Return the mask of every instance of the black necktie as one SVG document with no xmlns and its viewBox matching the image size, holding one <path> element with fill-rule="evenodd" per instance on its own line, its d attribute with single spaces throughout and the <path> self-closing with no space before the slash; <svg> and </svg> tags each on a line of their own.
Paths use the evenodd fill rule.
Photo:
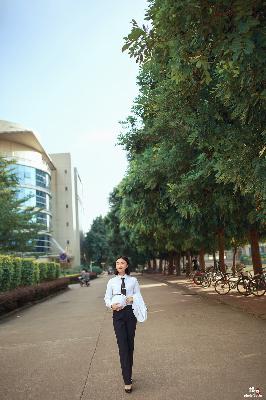
<svg viewBox="0 0 266 400">
<path fill-rule="evenodd" d="M 120 278 L 122 279 L 121 288 L 121 294 L 126 295 L 125 279 L 126 278 Z"/>
</svg>

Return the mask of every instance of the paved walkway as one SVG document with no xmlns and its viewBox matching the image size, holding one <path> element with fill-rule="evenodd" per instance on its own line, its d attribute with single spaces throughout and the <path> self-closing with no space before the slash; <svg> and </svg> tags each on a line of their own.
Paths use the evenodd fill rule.
<svg viewBox="0 0 266 400">
<path fill-rule="evenodd" d="M 239 294 L 237 289 L 232 289 L 228 294 L 224 295 L 220 295 L 216 293 L 213 286 L 209 288 L 204 288 L 201 286 L 196 284 L 192 281 L 188 279 L 184 276 L 178 277 L 174 275 L 169 276 L 161 274 L 151 274 L 150 278 L 161 282 L 165 282 L 168 284 L 176 286 L 185 290 L 187 290 L 191 293 L 196 294 L 211 301 L 217 301 L 223 304 L 225 304 L 233 308 L 241 310 L 253 315 L 259 318 L 266 320 L 266 295 L 261 297 L 257 297 L 252 295 L 247 297 Z"/>
<path fill-rule="evenodd" d="M 104 308 L 103 297 L 108 277 L 104 276 L 92 282 L 90 288 L 81 288 L 77 285 L 72 285 L 70 290 L 1 321 L 0 326 L 0 376 L 1 400 L 120 400 L 129 398 L 139 400 L 234 400 L 243 399 L 251 387 L 259 388 L 266 400 L 265 370 L 266 360 L 265 350 L 266 340 L 266 324 L 264 320 L 215 301 L 209 301 L 181 286 L 175 283 L 155 281 L 153 276 L 138 276 L 141 285 L 142 293 L 149 309 L 148 321 L 143 324 L 138 323 L 135 344 L 135 359 L 133 371 L 134 389 L 131 394 L 124 393 L 117 347 L 112 325 L 112 313 Z"/>
</svg>

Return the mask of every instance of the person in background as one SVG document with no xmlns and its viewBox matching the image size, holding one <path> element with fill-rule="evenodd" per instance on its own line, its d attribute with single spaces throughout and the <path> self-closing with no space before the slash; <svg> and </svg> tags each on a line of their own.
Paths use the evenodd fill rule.
<svg viewBox="0 0 266 400">
<path fill-rule="evenodd" d="M 90 272 L 86 269 L 85 268 L 84 280 L 85 282 L 89 282 L 90 280 Z"/>
<path fill-rule="evenodd" d="M 192 259 L 193 269 L 195 271 L 196 271 L 200 269 L 199 266 L 200 268 L 199 263 L 197 258 L 196 256 Z"/>
</svg>

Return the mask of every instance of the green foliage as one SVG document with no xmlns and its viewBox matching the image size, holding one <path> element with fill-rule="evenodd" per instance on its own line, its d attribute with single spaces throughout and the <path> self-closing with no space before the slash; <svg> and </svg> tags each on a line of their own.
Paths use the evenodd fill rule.
<svg viewBox="0 0 266 400">
<path fill-rule="evenodd" d="M 27 258 L 29 259 L 16 257 L 0 255 L 0 291 L 5 291 L 13 289 L 20 286 L 27 286 L 32 285 L 49 280 L 53 280 L 59 278 L 60 272 L 60 264 L 52 262 L 48 263 L 42 262 L 37 262 L 33 259 Z"/>
<path fill-rule="evenodd" d="M 202 151 L 211 151 L 215 160 L 214 167 L 217 179 L 224 183 L 233 183 L 244 195 L 248 192 L 256 196 L 260 205 L 265 201 L 266 191 L 265 174 L 266 170 L 265 147 L 265 91 L 263 87 L 265 68 L 265 17 L 263 1 L 247 2 L 236 0 L 230 3 L 222 2 L 215 4 L 211 1 L 200 3 L 196 0 L 155 0 L 150 2 L 145 18 L 150 26 L 143 29 L 134 20 L 132 31 L 125 40 L 124 50 L 128 50 L 131 57 L 142 63 L 142 71 L 150 72 L 149 89 L 143 88 L 143 78 L 141 78 L 141 95 L 148 93 L 148 99 L 144 98 L 146 110 L 152 108 L 158 110 L 169 106 L 169 101 L 159 104 L 150 98 L 164 88 L 166 81 L 170 81 L 176 96 L 168 97 L 171 101 L 179 98 L 180 102 L 175 109 L 181 126 L 186 127 L 188 135 L 195 145 Z M 203 121 L 204 130 L 200 129 Z"/>
<path fill-rule="evenodd" d="M 17 193 L 18 187 L 18 182 L 16 177 L 10 168 L 14 162 L 8 161 L 0 157 L 0 207 L 1 211 L 0 216 L 0 252 L 5 253 L 11 250 L 24 252 L 33 250 L 36 237 L 41 228 L 41 225 L 34 222 L 34 219 L 37 212 L 33 207 L 26 207 L 24 203 L 28 199 L 18 199 Z"/>
<path fill-rule="evenodd" d="M 214 4 L 210 0 L 200 4 L 197 0 L 154 0 L 149 2 L 146 18 L 148 25 L 140 27 L 134 19 L 131 32 L 125 39 L 123 51 L 127 50 L 141 65 L 138 79 L 139 93 L 132 110 L 133 114 L 123 124 L 124 131 L 118 142 L 128 151 L 129 167 L 126 175 L 119 187 L 119 195 L 122 200 L 119 207 L 119 226 L 128 230 L 140 249 L 155 256 L 161 256 L 164 252 L 213 251 L 218 247 L 217 238 L 223 231 L 226 247 L 246 242 L 251 229 L 255 227 L 263 239 L 266 229 L 266 215 L 265 208 L 266 198 L 265 119 L 265 94 L 262 88 L 266 61 L 264 53 L 265 41 L 265 15 L 262 1 L 250 2 L 235 1 Z"/>
<path fill-rule="evenodd" d="M 39 274 L 40 282 L 42 282 L 46 280 L 47 278 L 47 263 L 43 262 L 42 263 L 38 263 L 39 270 Z"/>
<path fill-rule="evenodd" d="M 14 268 L 11 257 L 7 256 L 2 256 L 0 259 L 0 269 L 1 273 L 0 280 L 1 284 L 0 286 L 2 291 L 6 291 L 10 289 L 11 287 L 13 277 L 14 273 Z"/>
<path fill-rule="evenodd" d="M 21 258 L 17 257 L 12 257 L 13 271 L 13 275 L 11 283 L 10 289 L 13 289 L 19 286 L 21 282 L 21 277 L 22 265 Z"/>
<path fill-rule="evenodd" d="M 21 264 L 21 285 L 23 286 L 27 286 L 37 284 L 39 281 L 39 271 L 38 266 L 34 259 L 28 258 L 29 259 L 23 258 Z"/>
<path fill-rule="evenodd" d="M 46 263 L 47 270 L 46 279 L 48 280 L 52 280 L 58 278 L 60 274 L 60 269 L 58 264 L 53 262 L 48 262 L 50 263 Z"/>
<path fill-rule="evenodd" d="M 102 273 L 103 272 L 101 267 L 97 266 L 92 266 L 92 272 L 95 272 L 97 275 Z"/>
<path fill-rule="evenodd" d="M 100 265 L 102 262 L 106 262 L 107 257 L 108 253 L 108 246 L 106 237 L 107 235 L 105 223 L 103 217 L 99 215 L 93 222 L 90 230 L 87 234 L 85 238 L 84 244 L 84 248 L 88 261 L 92 261 Z"/>
</svg>

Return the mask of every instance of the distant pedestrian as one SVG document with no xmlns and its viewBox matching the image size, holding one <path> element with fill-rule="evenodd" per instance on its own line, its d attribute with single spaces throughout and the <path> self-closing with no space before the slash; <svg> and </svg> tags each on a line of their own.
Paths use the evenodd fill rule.
<svg viewBox="0 0 266 400">
<path fill-rule="evenodd" d="M 104 299 L 107 307 L 113 310 L 113 325 L 119 350 L 120 361 L 125 388 L 125 393 L 131 393 L 132 389 L 132 370 L 133 364 L 134 342 L 135 332 L 137 321 L 144 321 L 146 317 L 145 315 L 146 309 L 140 291 L 139 284 L 136 278 L 130 276 L 129 261 L 127 257 L 121 256 L 116 261 L 116 267 L 115 276 L 108 281 Z M 121 299 L 119 303 L 117 299 Z"/>
<path fill-rule="evenodd" d="M 89 282 L 90 280 L 90 273 L 86 268 L 85 271 L 84 278 L 85 282 Z"/>
<path fill-rule="evenodd" d="M 200 266 L 197 258 L 196 256 L 192 259 L 193 269 L 195 271 L 196 271 L 200 269 Z"/>
</svg>

